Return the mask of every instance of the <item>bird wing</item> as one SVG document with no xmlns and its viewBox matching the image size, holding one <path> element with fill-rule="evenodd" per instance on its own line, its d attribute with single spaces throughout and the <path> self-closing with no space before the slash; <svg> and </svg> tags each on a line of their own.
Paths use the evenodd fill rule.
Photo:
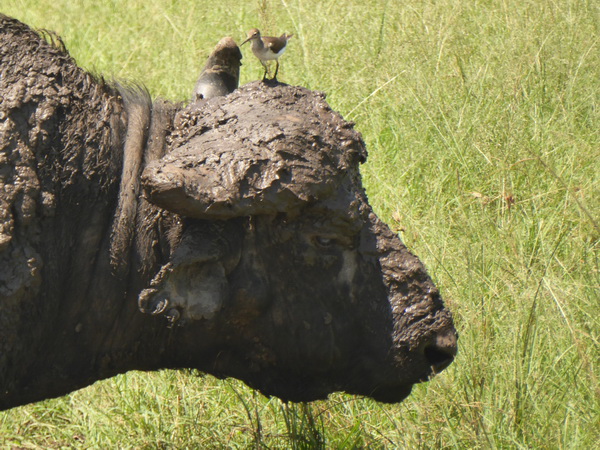
<svg viewBox="0 0 600 450">
<path fill-rule="evenodd" d="M 287 42 L 285 39 L 276 38 L 272 37 L 267 37 L 269 38 L 263 38 L 264 43 L 265 41 L 265 46 L 270 49 L 273 53 L 277 54 L 278 53 L 286 46 Z"/>
</svg>

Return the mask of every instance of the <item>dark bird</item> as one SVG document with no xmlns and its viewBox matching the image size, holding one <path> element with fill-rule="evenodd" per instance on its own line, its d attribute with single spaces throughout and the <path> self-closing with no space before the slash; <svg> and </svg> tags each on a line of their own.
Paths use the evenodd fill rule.
<svg viewBox="0 0 600 450">
<path fill-rule="evenodd" d="M 240 70 L 242 55 L 239 48 L 233 39 L 229 37 L 221 39 L 209 57 L 196 83 L 192 97 L 192 101 L 226 95 L 232 92 L 238 87 Z"/>
<path fill-rule="evenodd" d="M 275 73 L 272 79 L 276 81 L 279 65 L 278 58 L 285 52 L 288 40 L 294 35 L 285 33 L 278 37 L 266 36 L 262 37 L 258 29 L 254 28 L 248 32 L 247 39 L 240 45 L 243 45 L 247 42 L 252 41 L 252 53 L 258 58 L 265 69 L 263 80 L 266 78 L 269 71 L 265 61 L 276 60 L 276 68 Z"/>
</svg>

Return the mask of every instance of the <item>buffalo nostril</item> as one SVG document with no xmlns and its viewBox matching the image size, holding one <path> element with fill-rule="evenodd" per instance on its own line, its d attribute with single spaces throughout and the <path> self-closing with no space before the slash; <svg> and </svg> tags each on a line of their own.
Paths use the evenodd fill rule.
<svg viewBox="0 0 600 450">
<path fill-rule="evenodd" d="M 429 346 L 424 349 L 424 355 L 436 374 L 440 372 L 450 365 L 454 358 L 454 355 L 448 353 L 447 351 L 438 349 L 433 346 Z"/>
<path fill-rule="evenodd" d="M 434 373 L 438 373 L 442 371 L 452 363 L 457 352 L 457 339 L 455 333 L 445 333 L 437 336 L 433 342 L 425 346 L 423 352 L 426 359 L 433 369 Z"/>
</svg>

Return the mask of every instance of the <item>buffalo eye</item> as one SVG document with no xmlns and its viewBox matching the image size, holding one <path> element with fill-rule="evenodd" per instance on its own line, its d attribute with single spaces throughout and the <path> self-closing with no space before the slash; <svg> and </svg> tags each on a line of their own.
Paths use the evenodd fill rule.
<svg viewBox="0 0 600 450">
<path fill-rule="evenodd" d="M 322 236 L 314 236 L 314 241 L 317 245 L 318 246 L 322 248 L 329 248 L 334 244 L 335 240 L 331 238 Z"/>
</svg>

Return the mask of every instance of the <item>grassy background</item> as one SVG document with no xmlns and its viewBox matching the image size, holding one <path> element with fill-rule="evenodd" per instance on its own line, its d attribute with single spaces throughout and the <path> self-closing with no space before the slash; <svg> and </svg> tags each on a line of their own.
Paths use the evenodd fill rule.
<svg viewBox="0 0 600 450">
<path fill-rule="evenodd" d="M 486 0 L 326 1 L 309 0 L 253 1 L 163 1 L 3 0 L 0 10 L 33 26 L 57 31 L 81 66 L 107 76 L 142 81 L 154 95 L 179 101 L 188 98 L 204 60 L 221 36 L 231 35 L 240 43 L 249 28 L 257 26 L 267 34 L 294 33 L 280 71 L 280 80 L 327 92 L 331 106 L 358 124 L 371 154 L 362 171 L 370 198 L 378 214 L 399 231 L 405 243 L 424 260 L 455 315 L 460 334 L 460 350 L 456 363 L 432 382 L 418 386 L 411 397 L 399 405 L 385 405 L 336 393 L 326 402 L 287 405 L 258 395 L 234 380 L 221 381 L 187 372 L 130 373 L 60 398 L 0 413 L 0 442 L 3 447 L 160 448 L 180 447 L 409 448 L 598 448 L 600 433 L 600 261 L 599 257 L 600 165 L 599 96 L 600 80 L 599 3 L 591 1 Z M 260 78 L 263 69 L 246 47 L 241 83 Z"/>
</svg>

